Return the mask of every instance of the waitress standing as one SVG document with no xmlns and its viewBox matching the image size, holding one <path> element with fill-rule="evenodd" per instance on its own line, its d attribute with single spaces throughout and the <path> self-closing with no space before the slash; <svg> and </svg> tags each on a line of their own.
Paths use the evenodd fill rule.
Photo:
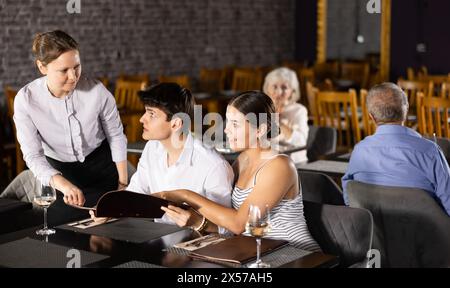
<svg viewBox="0 0 450 288">
<path fill-rule="evenodd" d="M 114 97 L 100 82 L 81 77 L 81 64 L 78 43 L 70 36 L 61 30 L 39 34 L 35 37 L 32 48 L 38 69 L 44 76 L 28 84 L 19 91 L 14 102 L 14 120 L 17 131 L 17 136 L 26 164 L 42 184 L 52 186 L 59 192 L 57 200 L 49 209 L 49 219 L 52 224 L 57 224 L 88 216 L 83 210 L 73 208 L 64 204 L 93 206 L 100 196 L 108 191 L 122 188 L 127 185 L 126 140 Z"/>
</svg>

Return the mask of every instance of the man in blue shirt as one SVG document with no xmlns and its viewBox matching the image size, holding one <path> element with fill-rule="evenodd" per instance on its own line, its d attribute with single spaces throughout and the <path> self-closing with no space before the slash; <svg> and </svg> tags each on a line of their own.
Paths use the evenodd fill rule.
<svg viewBox="0 0 450 288">
<path fill-rule="evenodd" d="M 372 88 L 367 97 L 367 106 L 370 116 L 377 126 L 376 134 L 366 138 L 357 145 L 352 153 L 348 169 L 342 180 L 345 204 L 348 204 L 348 197 L 346 189 L 347 182 L 352 180 L 379 185 L 417 188 L 425 190 L 443 206 L 449 216 L 450 214 L 450 168 L 442 152 L 437 144 L 424 138 L 413 130 L 404 126 L 408 110 L 408 100 L 404 92 L 396 85 L 392 83 L 383 83 Z"/>
</svg>

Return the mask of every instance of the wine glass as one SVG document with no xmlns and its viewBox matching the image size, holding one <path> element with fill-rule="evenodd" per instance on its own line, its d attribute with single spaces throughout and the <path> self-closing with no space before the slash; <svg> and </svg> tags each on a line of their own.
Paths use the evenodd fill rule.
<svg viewBox="0 0 450 288">
<path fill-rule="evenodd" d="M 269 222 L 270 217 L 268 211 L 266 217 L 261 217 L 261 212 L 258 206 L 254 205 L 250 205 L 248 219 L 246 227 L 247 233 L 248 233 L 256 238 L 257 248 L 257 258 L 255 262 L 247 266 L 250 268 L 269 268 L 270 264 L 263 262 L 260 258 L 260 254 L 261 238 L 270 232 L 271 227 L 270 226 L 270 220 Z M 266 207 L 267 211 L 268 209 L 267 205 Z"/>
<path fill-rule="evenodd" d="M 38 195 L 34 197 L 34 203 L 39 206 L 43 207 L 44 211 L 44 225 L 43 229 L 37 230 L 36 233 L 38 235 L 46 235 L 44 236 L 50 235 L 55 233 L 55 229 L 49 229 L 47 225 L 47 209 L 56 199 L 56 192 L 54 188 L 50 186 L 46 185 L 41 185 L 41 188 Z"/>
</svg>

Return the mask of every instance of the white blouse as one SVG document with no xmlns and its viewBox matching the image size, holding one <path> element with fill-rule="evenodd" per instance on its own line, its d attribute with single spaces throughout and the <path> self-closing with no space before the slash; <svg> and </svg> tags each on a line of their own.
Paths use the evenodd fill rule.
<svg viewBox="0 0 450 288">
<path fill-rule="evenodd" d="M 127 140 L 123 132 L 123 128 L 113 95 L 98 81 L 81 78 L 73 92 L 65 97 L 59 98 L 52 96 L 47 86 L 47 77 L 42 77 L 28 84 L 19 91 L 14 102 L 14 121 L 16 126 L 17 134 L 25 162 L 30 169 L 43 184 L 48 185 L 51 177 L 60 173 L 47 162 L 45 155 L 61 162 L 83 162 L 88 155 L 101 145 L 106 138 L 111 148 L 113 162 L 120 162 L 126 160 L 126 152 Z"/>
<path fill-rule="evenodd" d="M 299 146 L 305 146 L 307 143 L 308 134 L 309 130 L 308 123 L 308 112 L 306 108 L 302 105 L 298 103 L 294 103 L 285 107 L 283 111 L 280 114 L 280 123 L 285 124 L 293 130 L 291 137 L 287 139 L 282 133 L 277 140 L 285 142 L 292 145 Z M 302 163 L 307 162 L 307 150 L 296 152 L 291 154 L 292 160 L 296 163 Z"/>
</svg>

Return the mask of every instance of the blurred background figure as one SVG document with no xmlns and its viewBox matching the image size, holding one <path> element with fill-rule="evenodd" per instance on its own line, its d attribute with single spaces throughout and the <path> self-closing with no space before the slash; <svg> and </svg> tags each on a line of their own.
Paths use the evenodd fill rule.
<svg viewBox="0 0 450 288">
<path fill-rule="evenodd" d="M 271 71 L 266 77 L 263 87 L 263 91 L 270 96 L 274 103 L 276 111 L 279 115 L 280 119 L 280 134 L 276 140 L 279 140 L 280 142 L 297 146 L 305 146 L 307 142 L 308 132 L 308 112 L 305 106 L 297 102 L 300 98 L 300 85 L 296 74 L 293 70 L 283 67 Z M 307 150 L 291 153 L 291 157 L 295 163 L 303 163 L 307 162 Z"/>
</svg>

